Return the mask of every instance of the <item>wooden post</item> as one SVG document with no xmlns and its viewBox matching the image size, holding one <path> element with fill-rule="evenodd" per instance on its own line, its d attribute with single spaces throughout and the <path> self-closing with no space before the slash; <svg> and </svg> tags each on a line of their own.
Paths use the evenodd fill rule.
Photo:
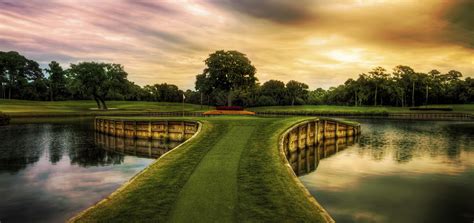
<svg viewBox="0 0 474 223">
<path fill-rule="evenodd" d="M 339 126 L 338 122 L 335 122 L 335 138 L 337 139 L 338 138 L 338 134 Z"/>
<path fill-rule="evenodd" d="M 133 138 L 137 138 L 137 121 L 132 122 L 134 123 L 133 126 Z M 133 144 L 136 145 L 136 143 Z"/>
<path fill-rule="evenodd" d="M 148 147 L 149 157 L 152 157 L 152 141 L 148 141 L 148 145 L 150 145 Z"/>
<path fill-rule="evenodd" d="M 305 150 L 306 153 L 305 156 L 306 172 L 304 173 L 309 173 L 311 171 L 310 162 L 310 150 L 308 146 Z"/>
<path fill-rule="evenodd" d="M 184 141 L 185 139 L 185 123 L 186 122 L 182 121 L 182 135 L 181 140 Z"/>
<path fill-rule="evenodd" d="M 299 152 L 300 147 L 301 133 L 301 128 L 300 126 L 296 127 L 298 128 L 297 135 L 297 149 Z"/>
<path fill-rule="evenodd" d="M 289 157 L 291 153 L 290 150 L 291 141 L 290 140 L 290 134 L 292 133 L 288 133 L 286 137 L 287 141 L 286 143 L 286 147 L 287 157 Z"/>
<path fill-rule="evenodd" d="M 309 121 L 306 126 L 306 141 L 305 139 L 306 143 L 306 147 L 309 147 L 310 145 L 310 130 L 311 126 Z"/>
<path fill-rule="evenodd" d="M 114 123 L 114 137 L 118 136 L 117 135 L 117 125 L 115 120 L 113 121 Z"/>
<path fill-rule="evenodd" d="M 148 126 L 148 133 L 149 137 L 147 138 L 152 139 L 152 128 L 151 121 L 149 121 Z"/>
<path fill-rule="evenodd" d="M 314 141 L 313 145 L 319 144 L 318 143 L 319 127 L 319 126 L 318 122 L 320 121 L 315 121 L 314 124 Z"/>
<path fill-rule="evenodd" d="M 323 131 L 323 139 L 326 139 L 327 138 L 326 134 L 327 128 L 327 120 L 324 120 Z"/>
</svg>

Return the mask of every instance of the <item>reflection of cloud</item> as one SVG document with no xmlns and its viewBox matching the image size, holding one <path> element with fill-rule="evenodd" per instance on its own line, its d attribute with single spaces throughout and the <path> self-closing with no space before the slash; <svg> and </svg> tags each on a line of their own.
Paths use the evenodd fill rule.
<svg viewBox="0 0 474 223">
<path fill-rule="evenodd" d="M 433 157 L 419 157 L 415 160 L 411 162 L 401 164 L 389 156 L 385 156 L 382 160 L 373 160 L 370 154 L 363 155 L 355 153 L 356 148 L 345 150 L 321 161 L 316 171 L 316 174 L 312 174 L 301 177 L 307 187 L 314 187 L 322 190 L 343 191 L 350 187 L 355 187 L 363 181 L 366 177 L 379 176 L 402 175 L 406 177 L 416 177 L 420 175 L 431 174 L 457 175 L 466 171 L 474 166 L 474 152 L 461 152 L 459 159 L 467 162 L 455 162 L 443 156 Z"/>
<path fill-rule="evenodd" d="M 87 170 L 79 166 L 71 165 L 69 160 L 65 157 L 59 162 L 52 166 L 47 159 L 47 157 L 43 157 L 33 167 L 28 169 L 24 174 L 27 184 L 36 188 L 42 188 L 47 194 L 69 200 L 87 198 L 85 201 L 89 203 L 92 201 L 97 200 L 111 192 L 130 178 L 134 174 L 139 171 L 153 161 L 153 160 L 130 157 L 126 157 L 124 162 L 121 167 L 116 166 L 98 167 L 88 167 Z"/>
<path fill-rule="evenodd" d="M 17 50 L 45 65 L 50 60 L 57 60 L 64 64 L 86 60 L 95 60 L 122 63 L 130 74 L 130 79 L 140 84 L 159 82 L 173 82 L 182 87 L 193 88 L 194 76 L 203 70 L 203 61 L 210 52 L 220 49 L 235 49 L 246 53 L 257 67 L 259 80 L 278 79 L 286 81 L 292 79 L 305 80 L 312 87 L 326 87 L 342 83 L 346 79 L 379 65 L 389 69 L 399 64 L 406 64 L 425 72 L 435 67 L 444 72 L 450 69 L 457 69 L 472 77 L 473 46 L 472 0 L 444 1 L 440 0 L 414 1 L 379 1 L 339 0 L 326 2 L 316 0 L 288 1 L 183 0 L 175 1 L 133 1 L 129 0 L 105 1 L 99 5 L 94 1 L 88 0 L 80 2 L 47 0 L 41 1 L 20 1 L 8 0 L 0 2 L 0 51 Z"/>
</svg>

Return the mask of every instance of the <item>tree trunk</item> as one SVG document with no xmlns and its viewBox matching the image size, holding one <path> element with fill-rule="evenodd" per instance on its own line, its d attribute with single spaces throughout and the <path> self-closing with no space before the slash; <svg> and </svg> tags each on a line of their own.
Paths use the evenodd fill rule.
<svg viewBox="0 0 474 223">
<path fill-rule="evenodd" d="M 104 100 L 102 97 L 99 97 L 99 99 L 102 105 L 102 109 L 105 110 L 107 110 L 108 109 Z"/>
<path fill-rule="evenodd" d="M 426 90 L 425 101 L 425 105 L 428 105 L 429 89 L 428 85 L 426 85 Z"/>
<path fill-rule="evenodd" d="M 53 96 L 53 92 L 52 85 L 50 82 L 50 101 L 54 101 Z"/>
<path fill-rule="evenodd" d="M 377 95 L 378 87 L 376 84 L 375 93 L 374 106 L 378 105 L 377 104 Z"/>
<path fill-rule="evenodd" d="M 93 97 L 97 104 L 99 110 L 101 110 L 101 104 L 98 99 L 99 98 L 95 95 L 93 95 Z"/>
<path fill-rule="evenodd" d="M 294 106 L 295 99 L 296 98 L 292 97 L 292 101 L 291 106 Z"/>
<path fill-rule="evenodd" d="M 412 107 L 416 106 L 415 105 L 415 83 L 413 80 L 412 85 Z"/>
<path fill-rule="evenodd" d="M 227 106 L 230 106 L 228 107 L 232 106 L 232 91 L 229 91 L 227 99 Z"/>
<path fill-rule="evenodd" d="M 208 110 L 210 107 L 210 95 L 207 95 L 207 100 Z"/>
<path fill-rule="evenodd" d="M 355 105 L 357 108 L 357 93 L 355 90 L 354 95 L 354 99 Z"/>
<path fill-rule="evenodd" d="M 201 110 L 203 106 L 203 94 L 204 93 L 200 92 L 200 106 Z"/>
</svg>

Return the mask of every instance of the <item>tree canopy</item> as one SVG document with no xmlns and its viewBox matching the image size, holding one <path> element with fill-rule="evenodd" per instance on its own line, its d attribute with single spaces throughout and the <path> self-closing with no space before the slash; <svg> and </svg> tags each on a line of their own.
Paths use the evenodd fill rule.
<svg viewBox="0 0 474 223">
<path fill-rule="evenodd" d="M 198 76 L 197 83 L 199 84 L 198 89 L 205 89 L 206 87 L 213 86 L 209 88 L 216 90 L 220 90 L 226 93 L 228 106 L 232 106 L 232 97 L 236 90 L 246 89 L 256 84 L 257 78 L 255 77 L 256 69 L 252 64 L 250 60 L 246 57 L 246 55 L 237 51 L 228 51 L 220 50 L 209 55 L 205 62 L 206 67 L 202 74 L 204 76 Z"/>
</svg>

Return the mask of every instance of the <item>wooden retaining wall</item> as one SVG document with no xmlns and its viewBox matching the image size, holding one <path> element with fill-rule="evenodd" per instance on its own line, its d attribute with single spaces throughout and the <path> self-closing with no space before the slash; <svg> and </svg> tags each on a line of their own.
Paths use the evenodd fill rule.
<svg viewBox="0 0 474 223">
<path fill-rule="evenodd" d="M 166 139 L 172 141 L 177 141 L 182 142 L 192 137 L 197 131 L 199 126 L 199 122 L 187 121 L 172 121 L 164 120 L 146 121 L 124 120 L 117 120 L 106 118 L 101 118 L 99 117 L 95 119 L 94 125 L 95 131 L 117 137 L 144 139 Z"/>
<path fill-rule="evenodd" d="M 353 136 L 360 135 L 361 129 L 359 124 L 348 124 L 339 122 L 334 120 L 324 119 L 317 119 L 305 122 L 297 125 L 291 128 L 283 137 L 283 146 L 282 150 L 286 153 L 285 154 L 287 158 L 292 152 L 303 149 L 306 147 L 313 146 L 318 144 L 324 140 L 329 139 L 347 138 Z"/>
</svg>

